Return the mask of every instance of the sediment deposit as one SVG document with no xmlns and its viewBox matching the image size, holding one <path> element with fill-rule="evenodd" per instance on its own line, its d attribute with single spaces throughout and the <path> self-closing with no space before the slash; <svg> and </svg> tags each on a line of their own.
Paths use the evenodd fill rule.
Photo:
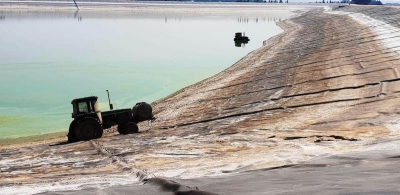
<svg viewBox="0 0 400 195">
<path fill-rule="evenodd" d="M 151 128 L 140 133 L 126 136 L 118 135 L 113 128 L 101 139 L 71 144 L 35 145 L 21 148 L 12 146 L 0 150 L 1 188 L 8 192 L 35 192 L 76 188 L 99 187 L 121 184 L 129 184 L 153 177 L 193 178 L 298 164 L 314 158 L 355 151 L 392 148 L 398 145 L 383 144 L 398 139 L 400 132 L 399 106 L 400 78 L 400 50 L 399 33 L 400 9 L 386 7 L 347 6 L 333 9 L 315 9 L 279 23 L 285 32 L 268 40 L 263 47 L 251 53 L 226 70 L 210 78 L 186 88 L 154 104 L 153 109 L 158 118 Z M 143 124 L 141 129 L 147 129 Z"/>
</svg>

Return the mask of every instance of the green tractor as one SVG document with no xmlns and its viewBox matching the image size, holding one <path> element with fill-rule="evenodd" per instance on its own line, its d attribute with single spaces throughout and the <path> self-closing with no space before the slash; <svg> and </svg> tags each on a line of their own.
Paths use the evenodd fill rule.
<svg viewBox="0 0 400 195">
<path fill-rule="evenodd" d="M 97 96 L 92 96 L 88 97 L 80 98 L 72 100 L 73 111 L 72 116 L 73 120 L 69 127 L 68 138 L 68 142 L 85 141 L 102 137 L 103 133 L 103 129 L 107 129 L 117 124 L 117 129 L 120 134 L 130 134 L 139 132 L 138 123 L 147 120 L 154 121 L 155 119 L 152 113 L 152 107 L 148 104 L 144 102 L 139 102 L 131 109 L 125 109 L 113 110 L 113 105 L 109 101 L 110 111 L 101 112 L 100 110 Z"/>
</svg>

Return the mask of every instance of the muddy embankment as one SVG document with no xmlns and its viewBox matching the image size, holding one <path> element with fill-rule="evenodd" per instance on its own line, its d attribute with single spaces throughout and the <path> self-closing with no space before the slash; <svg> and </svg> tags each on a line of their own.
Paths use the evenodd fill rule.
<svg viewBox="0 0 400 195">
<path fill-rule="evenodd" d="M 112 130 L 100 139 L 63 145 L 40 144 L 26 147 L 9 147 L 1 149 L 0 169 L 1 189 L 8 192 L 16 191 L 29 193 L 50 190 L 66 190 L 91 187 L 98 188 L 121 184 L 131 184 L 151 177 L 193 178 L 227 174 L 252 170 L 295 165 L 314 158 L 355 151 L 362 151 L 373 146 L 377 148 L 393 147 L 385 143 L 398 139 L 400 132 L 399 106 L 400 78 L 400 34 L 400 10 L 386 7 L 346 6 L 331 10 L 313 10 L 279 23 L 285 32 L 268 40 L 263 47 L 251 53 L 226 70 L 208 79 L 182 90 L 178 93 L 153 105 L 157 120 L 151 129 L 132 135 L 122 136 Z M 140 129 L 146 129 L 145 124 Z"/>
</svg>

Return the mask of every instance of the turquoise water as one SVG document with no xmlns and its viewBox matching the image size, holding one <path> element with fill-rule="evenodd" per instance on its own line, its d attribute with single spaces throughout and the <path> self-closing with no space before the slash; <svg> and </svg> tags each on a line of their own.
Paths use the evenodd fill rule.
<svg viewBox="0 0 400 195">
<path fill-rule="evenodd" d="M 153 102 L 182 88 L 222 71 L 253 50 L 262 46 L 262 41 L 283 31 L 274 24 L 277 20 L 286 18 L 269 18 L 265 16 L 243 17 L 239 15 L 207 16 L 184 15 L 166 16 L 161 14 L 139 15 L 120 15 L 85 14 L 85 12 L 65 12 L 61 14 L 49 12 L 40 13 L 0 12 L 0 51 L 0 138 L 12 138 L 56 132 L 67 131 L 71 118 L 72 107 L 70 103 L 72 99 L 94 95 L 98 96 L 103 110 L 108 110 L 106 89 L 108 89 L 115 109 L 129 108 L 139 101 Z M 235 47 L 233 40 L 234 33 L 244 31 L 251 41 L 243 47 Z"/>
</svg>

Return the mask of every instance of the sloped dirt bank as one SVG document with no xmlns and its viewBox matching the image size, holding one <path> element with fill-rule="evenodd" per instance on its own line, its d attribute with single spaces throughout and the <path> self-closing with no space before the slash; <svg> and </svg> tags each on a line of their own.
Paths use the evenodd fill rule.
<svg viewBox="0 0 400 195">
<path fill-rule="evenodd" d="M 352 151 L 385 150 L 395 147 L 399 136 L 400 125 L 399 114 L 399 47 L 388 48 L 384 41 L 393 39 L 400 28 L 394 24 L 400 17 L 400 10 L 388 8 L 390 12 L 375 12 L 376 7 L 351 6 L 327 11 L 321 9 L 313 10 L 279 24 L 286 32 L 269 40 L 266 45 L 243 58 L 230 68 L 213 77 L 185 89 L 175 95 L 153 105 L 158 119 L 151 129 L 137 134 L 122 136 L 112 131 L 100 139 L 63 145 L 40 145 L 1 149 L 0 174 L 2 190 L 25 192 L 30 192 L 34 189 L 49 190 L 66 190 L 88 188 L 102 189 L 114 185 L 131 185 L 150 178 L 161 177 L 184 179 L 223 175 L 254 170 L 293 166 L 309 160 Z M 360 13 L 388 24 L 393 28 L 376 29 L 374 25 L 361 24 L 351 13 Z M 378 15 L 367 14 L 367 9 Z M 379 18 L 394 18 L 388 21 Z"/>
</svg>

